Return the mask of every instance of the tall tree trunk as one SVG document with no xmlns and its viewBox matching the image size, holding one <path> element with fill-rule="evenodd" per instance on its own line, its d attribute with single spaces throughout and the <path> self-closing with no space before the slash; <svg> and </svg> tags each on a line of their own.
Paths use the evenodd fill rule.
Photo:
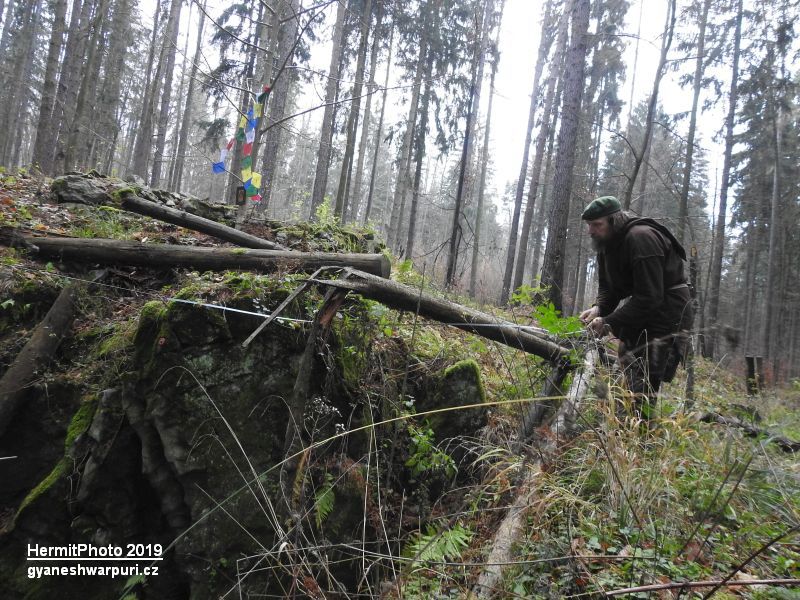
<svg viewBox="0 0 800 600">
<path fill-rule="evenodd" d="M 773 126 L 774 147 L 773 145 L 774 161 L 769 226 L 767 272 L 767 279 L 765 289 L 765 310 L 764 321 L 762 329 L 763 337 L 762 345 L 765 358 L 771 358 L 774 354 L 774 330 L 775 301 L 776 295 L 775 291 L 779 258 L 780 216 L 780 199 L 781 179 L 780 175 L 781 165 L 783 119 L 783 111 L 780 102 L 776 101 L 777 107 L 774 107 Z"/>
<path fill-rule="evenodd" d="M 422 17 L 422 29 L 420 45 L 418 54 L 406 127 L 403 137 L 398 165 L 396 181 L 389 225 L 388 238 L 389 246 L 395 249 L 401 239 L 403 216 L 405 209 L 406 197 L 409 184 L 409 175 L 411 156 L 411 150 L 418 110 L 419 98 L 426 61 L 429 38 L 427 30 L 431 0 L 426 0 L 425 4 L 421 6 L 420 10 Z"/>
<path fill-rule="evenodd" d="M 374 145 L 373 158 L 370 173 L 370 179 L 366 206 L 363 217 L 363 223 L 366 224 L 369 220 L 372 211 L 375 183 L 379 156 L 381 147 L 383 142 L 382 138 L 388 89 L 389 76 L 391 71 L 393 43 L 395 28 L 395 20 L 393 17 L 388 48 L 388 54 L 386 70 L 384 81 L 381 108 Z"/>
<path fill-rule="evenodd" d="M 469 294 L 471 298 L 476 298 L 481 236 L 481 230 L 483 218 L 485 189 L 488 159 L 488 145 L 491 132 L 492 111 L 494 98 L 494 87 L 500 56 L 496 51 L 492 63 L 489 90 L 489 97 L 484 135 L 479 181 L 473 242 L 472 264 L 471 265 Z M 505 4 L 505 0 L 501 0 L 498 21 L 496 25 L 496 36 L 494 42 L 494 49 L 499 48 L 499 39 Z M 530 129 L 525 137 L 530 141 Z M 527 157 L 522 161 L 527 164 Z"/>
<path fill-rule="evenodd" d="M 55 101 L 59 61 L 66 25 L 67 0 L 55 0 L 54 14 L 45 72 L 34 146 L 33 157 L 33 162 L 45 175 L 53 175 L 52 152 L 52 143 L 55 136 L 53 129 L 52 114 Z"/>
<path fill-rule="evenodd" d="M 623 205 L 626 210 L 630 209 L 634 185 L 646 154 L 650 143 L 661 80 L 664 74 L 667 55 L 672 43 L 676 18 L 676 0 L 670 0 L 667 15 L 660 57 L 648 106 L 643 143 L 641 150 L 634 154 L 634 162 L 632 174 L 625 191 Z"/>
<path fill-rule="evenodd" d="M 2 83 L 8 94 L 0 107 L 0 165 L 16 166 L 20 138 L 19 131 L 22 116 L 28 112 L 26 105 L 29 83 L 36 38 L 36 30 L 39 22 L 42 0 L 33 0 L 26 6 L 22 7 L 22 11 L 19 33 L 12 42 L 9 52 L 11 56 L 9 62 L 12 67 L 10 79 L 4 79 Z"/>
<path fill-rule="evenodd" d="M 262 175 L 262 201 L 257 207 L 258 212 L 262 213 L 266 211 L 270 205 L 278 168 L 278 161 L 279 151 L 282 139 L 283 128 L 279 125 L 271 128 L 267 131 L 262 164 L 260 171 Z M 277 80 L 273 80 L 269 83 L 272 89 L 271 96 L 270 108 L 266 115 L 265 123 L 269 126 L 284 118 L 290 87 L 295 78 L 294 71 L 285 71 L 281 74 L 276 74 Z M 277 53 L 278 61 L 282 64 L 284 60 L 291 61 L 290 54 L 294 53 L 299 27 L 299 18 L 288 18 L 300 10 L 300 0 L 293 0 L 285 6 L 287 13 L 284 18 L 288 19 L 278 32 L 277 45 Z"/>
<path fill-rule="evenodd" d="M 553 185 L 553 201 L 549 221 L 549 229 L 542 275 L 542 283 L 549 287 L 548 294 L 557 310 L 562 310 L 563 299 L 565 235 L 573 182 L 572 180 L 578 130 L 583 92 L 589 18 L 589 0 L 576 0 L 572 15 L 572 26 L 570 48 L 566 58 L 563 102 Z"/>
<path fill-rule="evenodd" d="M 699 26 L 696 61 L 693 82 L 693 97 L 687 143 L 687 151 L 680 200 L 678 227 L 678 239 L 685 245 L 688 214 L 688 204 L 693 162 L 697 116 L 700 92 L 702 88 L 705 56 L 705 38 L 708 14 L 710 8 L 711 0 L 704 0 Z"/>
<path fill-rule="evenodd" d="M 163 70 L 164 78 L 157 129 L 156 144 L 154 155 L 153 166 L 150 182 L 150 187 L 159 187 L 164 159 L 164 151 L 166 143 L 166 137 L 170 104 L 172 95 L 173 74 L 178 40 L 180 13 L 182 8 L 182 0 L 171 0 L 170 10 L 167 27 L 167 38 L 164 43 L 164 49 L 166 49 L 166 63 Z M 162 50 L 162 61 L 164 58 L 164 50 Z"/>
<path fill-rule="evenodd" d="M 517 253 L 512 289 L 518 289 L 522 284 L 526 268 L 528 244 L 536 203 L 536 199 L 539 192 L 541 171 L 545 148 L 545 144 L 555 123 L 553 112 L 554 103 L 556 95 L 556 84 L 560 79 L 558 74 L 563 72 L 564 61 L 570 15 L 572 11 L 573 2 L 569 1 L 565 6 L 560 22 L 555 51 L 548 79 L 540 128 L 537 136 L 531 180 L 529 188 L 520 241 Z M 506 290 L 506 296 L 502 303 L 507 302 L 509 290 Z"/>
<path fill-rule="evenodd" d="M 536 225 L 535 231 L 532 237 L 534 246 L 532 259 L 530 263 L 530 276 L 532 281 L 536 279 L 540 272 L 541 253 L 543 249 L 543 240 L 546 221 L 546 215 L 552 202 L 553 191 L 551 186 L 545 186 L 541 195 L 541 200 L 538 204 L 535 221 Z M 553 127 L 550 127 L 543 180 L 547 182 L 552 182 L 554 149 L 555 145 L 555 126 L 559 117 L 557 110 L 552 119 Z M 560 102 L 563 89 L 563 79 L 559 78 L 561 82 L 556 93 L 556 108 Z"/>
<path fill-rule="evenodd" d="M 361 208 L 361 204 L 364 162 L 366 157 L 371 119 L 372 95 L 376 89 L 375 78 L 377 67 L 377 60 L 381 37 L 381 30 L 385 6 L 385 0 L 379 0 L 376 17 L 376 21 L 370 55 L 370 73 L 367 85 L 368 93 L 365 99 L 365 105 L 357 163 L 351 201 L 348 204 L 348 212 L 345 216 L 346 221 L 357 221 Z"/>
<path fill-rule="evenodd" d="M 470 167 L 470 158 L 472 154 L 471 146 L 475 129 L 474 124 L 477 114 L 477 106 L 479 102 L 482 71 L 483 62 L 481 49 L 483 44 L 476 41 L 473 53 L 472 66 L 472 77 L 469 90 L 466 124 L 454 211 L 449 241 L 445 285 L 449 288 L 455 284 L 457 266 L 463 234 L 465 215 L 463 214 L 467 199 L 466 193 L 468 172 Z M 484 19 L 485 11 L 480 11 L 476 17 L 477 25 L 476 29 L 481 32 L 480 40 L 483 40 Z"/>
<path fill-rule="evenodd" d="M 473 142 L 467 146 L 466 163 L 467 167 L 464 188 L 464 195 L 463 206 L 466 207 L 471 204 L 475 190 L 475 142 L 477 138 L 477 125 L 480 117 L 486 57 L 486 51 L 488 44 L 488 30 L 491 14 L 494 4 L 494 0 L 479 0 L 475 18 L 476 26 L 476 31 L 480 33 L 479 39 L 480 43 L 474 47 L 477 54 L 477 82 L 473 103 L 471 120 L 468 122 L 469 138 Z M 465 210 L 463 218 L 467 219 Z M 482 3 L 483 7 L 479 8 Z"/>
<path fill-rule="evenodd" d="M 181 110 L 183 99 L 186 98 L 187 77 L 187 73 L 189 58 L 189 49 L 190 27 L 194 6 L 191 2 L 189 5 L 189 13 L 186 18 L 187 28 L 183 48 L 181 52 L 182 59 L 181 64 L 178 91 L 175 102 L 175 120 L 174 138 L 170 145 L 170 157 L 169 161 L 170 165 L 164 186 L 167 190 L 174 190 L 175 172 L 177 160 L 178 141 L 180 137 L 183 111 Z"/>
<path fill-rule="evenodd" d="M 528 172 L 529 155 L 538 99 L 540 78 L 552 43 L 552 36 L 548 31 L 552 26 L 553 13 L 552 0 L 548 0 L 545 6 L 540 34 L 540 38 L 530 100 L 530 104 L 522 159 L 515 192 L 515 200 L 510 227 L 508 249 L 505 268 L 499 301 L 500 305 L 505 305 L 508 300 L 517 249 L 517 240 L 524 188 Z M 569 6 L 564 7 L 564 15 L 569 15 Z M 546 116 L 542 117 L 542 128 L 546 122 Z M 551 79 L 555 76 L 551 73 Z"/>
<path fill-rule="evenodd" d="M 193 100 L 198 67 L 201 57 L 204 27 L 205 19 L 204 14 L 206 7 L 206 2 L 204 1 L 199 19 L 197 35 L 197 41 L 189 77 L 188 89 L 185 102 L 182 119 L 174 169 L 174 176 L 171 188 L 176 191 L 180 192 L 182 185 L 186 151 L 189 131 L 192 121 L 192 114 Z"/>
<path fill-rule="evenodd" d="M 98 57 L 98 47 L 101 42 L 101 33 L 109 0 L 101 0 L 99 4 L 90 30 L 91 34 L 88 44 L 88 52 L 83 80 L 81 84 L 76 103 L 73 120 L 64 150 L 64 171 L 69 171 L 74 167 L 78 141 L 79 136 L 84 126 L 84 118 L 87 104 L 90 100 L 90 91 L 95 80 L 94 76 L 96 64 Z"/>
<path fill-rule="evenodd" d="M 351 97 L 351 103 L 346 130 L 346 138 L 345 149 L 337 192 L 335 208 L 335 214 L 344 220 L 354 156 L 355 145 L 357 134 L 360 111 L 361 96 L 366 58 L 371 17 L 372 0 L 365 0 L 364 11 L 360 19 L 361 27 L 354 86 Z"/>
<path fill-rule="evenodd" d="M 107 172 L 111 172 L 115 150 L 121 124 L 121 119 L 126 109 L 131 87 L 127 85 L 121 99 L 120 92 L 128 49 L 131 44 L 132 36 L 130 25 L 132 15 L 130 0 L 121 0 L 113 6 L 110 25 L 108 52 L 104 67 L 103 84 L 96 103 L 97 107 L 94 127 L 101 131 L 105 139 L 99 140 L 97 146 L 97 164 Z M 103 157 L 99 158 L 101 152 Z"/>
<path fill-rule="evenodd" d="M 422 167 L 425 151 L 425 139 L 427 135 L 430 97 L 431 93 L 431 78 L 435 53 L 433 48 L 429 47 L 426 62 L 424 83 L 425 89 L 420 102 L 419 122 L 415 127 L 415 171 L 412 192 L 412 199 L 409 218 L 408 232 L 405 249 L 403 255 L 412 260 L 416 238 L 416 225 L 420 191 Z M 438 26 L 440 13 L 438 0 L 432 0 L 434 30 Z"/>
<path fill-rule="evenodd" d="M 346 11 L 346 2 L 338 2 L 336 20 L 334 29 L 331 56 L 326 87 L 325 108 L 322 122 L 314 183 L 312 191 L 311 212 L 310 218 L 314 218 L 316 210 L 323 202 L 327 185 L 328 169 L 329 169 L 333 137 L 334 103 L 338 92 L 340 67 L 342 61 L 344 20 Z"/>
<path fill-rule="evenodd" d="M 708 317 L 711 327 L 711 333 L 709 342 L 707 346 L 708 357 L 716 357 L 716 350 L 719 330 L 718 323 L 722 262 L 725 245 L 725 236 L 728 192 L 730 183 L 731 161 L 734 139 L 733 135 L 735 114 L 738 97 L 738 87 L 739 65 L 743 11 L 743 0 L 738 0 L 734 42 L 734 52 L 732 60 L 728 111 L 725 122 L 725 146 L 720 188 L 719 204 L 717 213 L 711 273 L 711 285 Z"/>
<path fill-rule="evenodd" d="M 131 172 L 145 180 L 149 158 L 152 139 L 153 98 L 157 92 L 157 83 L 160 78 L 161 59 L 154 75 L 151 79 L 153 71 L 159 29 L 158 24 L 161 7 L 161 0 L 157 0 L 153 23 L 153 34 L 150 47 L 141 114 L 139 120 L 139 126 L 136 131 L 136 137 L 133 147 L 133 163 L 131 167 Z"/>
</svg>

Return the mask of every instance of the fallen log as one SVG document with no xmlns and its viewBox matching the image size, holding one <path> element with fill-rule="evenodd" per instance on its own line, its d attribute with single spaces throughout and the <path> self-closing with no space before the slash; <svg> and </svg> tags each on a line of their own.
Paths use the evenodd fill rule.
<svg viewBox="0 0 800 600">
<path fill-rule="evenodd" d="M 764 437 L 766 442 L 770 442 L 775 444 L 783 451 L 792 453 L 800 451 L 800 441 L 795 441 L 785 437 L 772 434 L 768 430 L 751 425 L 739 419 L 722 415 L 714 412 L 707 412 L 699 415 L 697 419 L 702 422 L 709 423 L 716 423 L 730 427 L 734 427 L 742 429 L 746 436 L 756 438 Z"/>
<path fill-rule="evenodd" d="M 0 243 L 7 245 L 19 243 L 20 237 L 29 246 L 36 246 L 36 256 L 79 262 L 170 268 L 174 267 L 216 271 L 225 270 L 272 271 L 280 266 L 309 273 L 323 266 L 340 267 L 351 267 L 381 277 L 388 277 L 390 273 L 390 261 L 382 254 L 332 253 L 234 248 L 203 248 L 187 246 L 122 241 L 106 239 L 58 238 L 49 236 L 39 237 L 20 235 L 12 228 L 0 229 Z"/>
<path fill-rule="evenodd" d="M 286 248 L 278 244 L 238 230 L 213 220 L 194 215 L 183 210 L 178 210 L 140 198 L 132 194 L 122 196 L 121 206 L 124 210 L 151 217 L 159 220 L 213 236 L 221 240 L 233 243 L 245 248 L 279 250 L 286 250 Z"/>
<path fill-rule="evenodd" d="M 542 473 L 542 458 L 538 458 L 533 464 L 527 466 L 527 473 L 518 488 L 517 495 L 493 538 L 491 551 L 477 583 L 471 594 L 472 598 L 487 598 L 495 596 L 501 581 L 505 565 L 513 563 L 513 547 L 520 539 L 525 530 L 527 511 L 535 498 L 537 490 L 537 481 Z M 586 353 L 583 364 L 575 373 L 570 389 L 550 423 L 550 429 L 555 435 L 541 435 L 541 443 L 537 447 L 540 457 L 550 457 L 557 451 L 555 440 L 566 432 L 566 428 L 576 412 L 588 389 L 588 382 L 592 378 L 598 356 L 597 351 L 591 350 Z"/>
<path fill-rule="evenodd" d="M 568 358 L 571 349 L 560 345 L 529 329 L 495 317 L 489 314 L 448 301 L 393 281 L 381 279 L 370 274 L 350 272 L 351 278 L 335 280 L 314 280 L 318 284 L 353 291 L 367 298 L 378 301 L 391 308 L 413 312 L 419 312 L 421 316 L 438 321 L 544 358 L 552 362 L 562 361 Z"/>
<path fill-rule="evenodd" d="M 26 390 L 36 379 L 51 360 L 71 326 L 74 318 L 76 287 L 68 284 L 61 292 L 43 319 L 34 330 L 32 336 L 0 379 L 0 438 L 4 434 L 13 417 L 25 399 Z"/>
</svg>

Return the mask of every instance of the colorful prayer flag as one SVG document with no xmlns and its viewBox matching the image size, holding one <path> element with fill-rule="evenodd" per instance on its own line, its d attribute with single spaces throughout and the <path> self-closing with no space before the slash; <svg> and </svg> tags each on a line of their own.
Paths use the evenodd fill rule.
<svg viewBox="0 0 800 600">
<path fill-rule="evenodd" d="M 247 156 L 251 155 L 252 151 L 252 143 L 245 143 L 243 147 L 242 152 L 243 156 Z"/>
<path fill-rule="evenodd" d="M 255 108 L 255 117 L 261 117 L 263 113 L 263 104 L 259 103 L 257 103 L 254 108 Z"/>
<path fill-rule="evenodd" d="M 252 201 L 256 202 L 257 203 L 261 201 L 262 200 L 262 196 L 258 193 L 251 197 Z"/>
<path fill-rule="evenodd" d="M 224 162 L 220 161 L 222 162 L 216 162 L 212 163 L 212 169 L 213 173 L 217 174 L 224 173 L 225 169 Z"/>
<path fill-rule="evenodd" d="M 238 128 L 244 129 L 247 124 L 248 120 L 248 116 L 242 115 L 239 121 Z"/>
<path fill-rule="evenodd" d="M 235 137 L 232 137 L 229 141 L 226 147 L 226 148 L 229 152 L 233 147 L 235 141 Z"/>
<path fill-rule="evenodd" d="M 252 175 L 251 182 L 254 187 L 259 188 L 261 185 L 261 179 L 262 177 L 260 173 L 252 173 Z"/>
<path fill-rule="evenodd" d="M 250 168 L 243 168 L 241 172 L 242 180 L 246 181 L 244 182 L 249 182 L 252 174 L 252 172 Z"/>
<path fill-rule="evenodd" d="M 220 152 L 220 156 L 219 161 L 224 163 L 226 159 L 229 152 L 227 148 L 223 148 Z"/>
<path fill-rule="evenodd" d="M 236 132 L 235 139 L 240 142 L 244 142 L 245 140 L 245 133 L 244 129 L 240 127 L 241 128 L 238 128 Z"/>
<path fill-rule="evenodd" d="M 255 129 L 251 129 L 246 132 L 245 139 L 246 142 L 251 144 L 254 142 L 255 136 Z"/>
<path fill-rule="evenodd" d="M 257 187 L 251 185 L 246 187 L 246 196 L 252 198 L 259 194 L 258 193 L 259 191 Z"/>
<path fill-rule="evenodd" d="M 249 168 L 253 167 L 252 166 L 252 158 L 251 156 L 247 156 L 242 159 L 241 164 L 242 169 Z"/>
</svg>

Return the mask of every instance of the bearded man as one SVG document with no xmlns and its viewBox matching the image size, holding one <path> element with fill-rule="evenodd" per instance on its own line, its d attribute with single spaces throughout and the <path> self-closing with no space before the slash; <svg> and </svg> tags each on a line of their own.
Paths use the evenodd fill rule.
<svg viewBox="0 0 800 600">
<path fill-rule="evenodd" d="M 637 217 L 624 211 L 615 196 L 605 196 L 593 200 L 582 213 L 596 253 L 599 282 L 596 303 L 579 316 L 588 328 L 599 336 L 611 331 L 620 341 L 618 356 L 628 387 L 635 394 L 637 410 L 642 417 L 649 418 L 662 381 L 671 381 L 679 363 L 684 357 L 693 316 L 690 291 L 684 271 L 685 249 L 666 227 L 652 219 Z"/>
</svg>

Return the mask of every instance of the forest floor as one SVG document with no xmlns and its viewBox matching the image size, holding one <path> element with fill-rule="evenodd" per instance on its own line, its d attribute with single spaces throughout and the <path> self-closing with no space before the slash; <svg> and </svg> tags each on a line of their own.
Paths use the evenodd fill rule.
<svg viewBox="0 0 800 600">
<path fill-rule="evenodd" d="M 697 415 L 709 411 L 741 419 L 775 435 L 800 441 L 800 382 L 753 397 L 746 396 L 742 374 L 697 357 L 694 402 L 685 401 L 685 371 L 662 391 L 658 414 L 647 428 L 630 411 L 630 400 L 613 369 L 601 370 L 579 413 L 575 436 L 558 442 L 558 451 L 544 461 L 527 514 L 527 527 L 495 595 L 504 598 L 601 597 L 616 590 L 651 584 L 664 589 L 626 593 L 625 597 L 725 597 L 800 599 L 799 587 L 747 583 L 755 580 L 800 579 L 800 462 L 797 455 L 779 450 L 767 435 L 749 438 L 740 429 L 700 422 Z M 484 565 L 493 535 L 537 453 L 534 447 L 523 453 L 512 450 L 523 399 L 536 397 L 546 371 L 541 361 L 441 324 L 386 310 L 372 313 L 373 329 L 381 339 L 397 339 L 423 365 L 432 361 L 476 359 L 491 410 L 488 428 L 467 464 L 456 465 L 482 474 L 479 482 L 446 490 L 431 508 L 428 519 L 389 562 L 395 577 L 384 593 L 406 598 L 456 598 L 468 596 Z M 49 234 L 216 246 L 214 238 L 108 207 L 62 206 L 48 202 L 48 183 L 34 178 L 0 176 L 0 224 Z M 123 299 L 110 297 L 106 306 L 79 319 L 75 328 L 112 332 L 135 317 L 148 300 L 171 298 L 189 283 L 200 297 L 206 291 L 220 301 L 219 283 L 228 289 L 265 284 L 265 280 L 222 274 L 184 273 L 176 279 L 165 279 L 145 269 L 119 270 L 113 283 L 138 292 Z M 26 280 L 41 286 L 60 287 L 68 275 L 52 264 L 32 261 L 21 251 L 4 247 L 0 249 L 0 325 L 14 310 L 19 321 L 27 309 L 23 300 L 4 296 L 6 291 Z M 491 310 L 509 319 L 549 321 L 557 331 L 564 325 L 545 310 L 520 309 L 512 312 Z M 449 447 L 427 448 L 419 458 L 431 472 L 440 469 Z M 422 278 L 406 262 L 395 265 L 393 277 L 411 285 L 422 285 Z M 2 361 L 7 362 L 24 341 L 25 330 L 5 337 Z M 685 589 L 667 587 L 673 583 L 707 582 L 729 578 L 718 592 L 712 583 Z M 255 235 L 275 236 L 262 225 L 247 230 Z M 326 239 L 335 247 L 336 234 L 328 232 Z M 286 226 L 302 239 L 304 230 Z"/>
</svg>

